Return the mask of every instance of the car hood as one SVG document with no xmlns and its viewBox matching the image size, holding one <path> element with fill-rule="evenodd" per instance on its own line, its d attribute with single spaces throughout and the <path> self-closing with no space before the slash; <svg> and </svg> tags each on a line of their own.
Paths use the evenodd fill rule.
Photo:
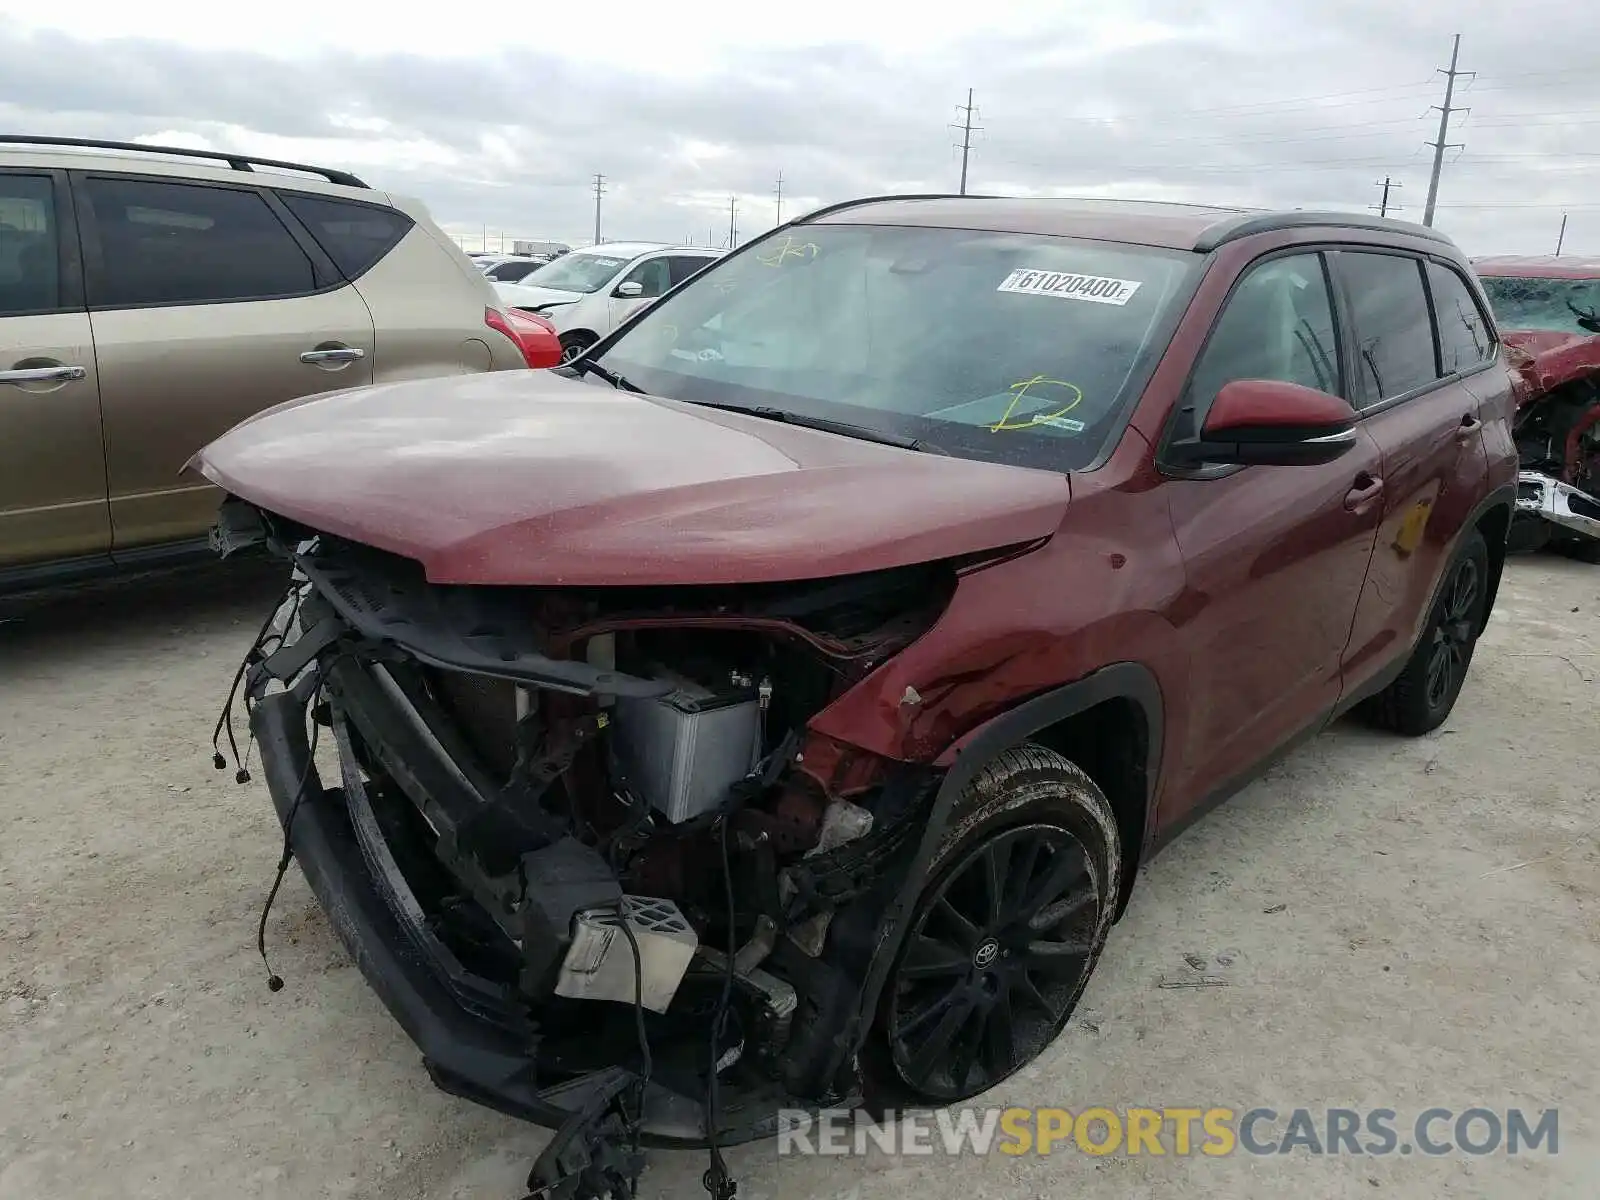
<svg viewBox="0 0 1600 1200">
<path fill-rule="evenodd" d="M 280 406 L 238 425 L 199 453 L 190 465 L 233 495 L 309 527 L 418 560 L 436 583 L 523 585 L 640 585 L 749 583 L 824 577 L 902 566 L 1034 541 L 1055 533 L 1071 493 L 1066 475 L 924 453 L 612 389 L 593 380 L 522 371 L 400 383 L 329 393 Z"/>
<path fill-rule="evenodd" d="M 1519 408 L 1560 386 L 1587 376 L 1600 375 L 1600 335 L 1543 330 L 1508 330 L 1501 336 L 1507 351 L 1507 359 L 1516 376 Z"/>
<path fill-rule="evenodd" d="M 502 301 L 509 305 L 528 308 L 555 303 L 571 303 L 584 299 L 584 293 L 548 287 L 506 283 L 495 283 L 495 288 Z"/>
</svg>

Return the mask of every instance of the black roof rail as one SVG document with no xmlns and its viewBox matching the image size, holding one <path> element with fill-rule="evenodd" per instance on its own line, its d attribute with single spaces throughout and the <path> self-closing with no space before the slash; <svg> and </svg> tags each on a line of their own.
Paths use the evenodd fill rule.
<svg viewBox="0 0 1600 1200">
<path fill-rule="evenodd" d="M 924 194 L 898 194 L 867 196 L 839 202 L 816 209 L 792 220 L 789 224 L 801 224 L 810 222 L 818 218 L 853 208 L 879 203 L 919 200 L 967 199 L 995 199 L 996 197 L 974 194 L 928 193 Z"/>
<path fill-rule="evenodd" d="M 1308 227 L 1331 227 L 1403 234 L 1453 246 L 1451 239 L 1429 227 L 1405 221 L 1351 212 L 1298 210 L 1244 216 L 1236 220 L 1219 222 L 1206 230 L 1195 240 L 1195 252 L 1207 253 L 1235 240 L 1261 233 Z"/>
<path fill-rule="evenodd" d="M 370 186 L 356 176 L 340 170 L 234 153 L 152 145 L 106 140 L 67 137 L 0 134 L 0 144 L 51 146 L 116 150 L 215 160 L 227 163 L 233 170 L 248 172 L 260 167 L 292 170 L 318 175 L 337 185 L 365 189 Z"/>
</svg>

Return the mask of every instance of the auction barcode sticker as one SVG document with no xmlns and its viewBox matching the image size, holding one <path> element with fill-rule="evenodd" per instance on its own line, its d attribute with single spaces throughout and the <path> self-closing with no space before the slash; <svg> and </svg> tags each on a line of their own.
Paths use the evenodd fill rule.
<svg viewBox="0 0 1600 1200">
<path fill-rule="evenodd" d="M 1067 298 L 1121 306 L 1126 304 L 1141 286 L 1140 282 L 1074 273 L 1018 268 L 1010 273 L 996 291 Z"/>
</svg>

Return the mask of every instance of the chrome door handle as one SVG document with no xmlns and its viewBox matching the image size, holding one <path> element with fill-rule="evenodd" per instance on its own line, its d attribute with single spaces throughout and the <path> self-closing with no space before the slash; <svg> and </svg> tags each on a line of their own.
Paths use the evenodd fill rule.
<svg viewBox="0 0 1600 1200">
<path fill-rule="evenodd" d="M 364 357 L 365 353 L 364 349 L 357 347 L 344 347 L 341 348 L 318 349 L 302 352 L 299 357 L 302 363 L 314 365 L 324 363 L 343 363 L 355 361 Z"/>
<path fill-rule="evenodd" d="M 0 383 L 61 382 L 84 380 L 87 376 L 87 369 L 81 366 L 62 365 L 57 366 L 0 371 Z"/>
</svg>

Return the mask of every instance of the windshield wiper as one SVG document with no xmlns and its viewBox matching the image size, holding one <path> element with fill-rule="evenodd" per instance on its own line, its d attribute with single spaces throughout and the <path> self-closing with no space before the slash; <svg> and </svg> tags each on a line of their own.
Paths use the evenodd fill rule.
<svg viewBox="0 0 1600 1200">
<path fill-rule="evenodd" d="M 1580 327 L 1591 333 L 1600 333 L 1600 313 L 1593 309 L 1587 310 L 1580 308 L 1570 300 L 1565 300 L 1566 307 L 1574 314 Z"/>
<path fill-rule="evenodd" d="M 619 373 L 613 372 L 594 361 L 580 357 L 567 364 L 580 374 L 591 373 L 619 390 L 642 394 L 644 390 L 627 379 Z"/>
<path fill-rule="evenodd" d="M 838 434 L 876 443 L 914 451 L 937 454 L 945 454 L 940 448 L 920 439 L 897 435 L 861 425 L 822 417 L 811 416 L 769 406 L 754 406 L 712 401 L 684 401 L 691 404 Z"/>
</svg>

